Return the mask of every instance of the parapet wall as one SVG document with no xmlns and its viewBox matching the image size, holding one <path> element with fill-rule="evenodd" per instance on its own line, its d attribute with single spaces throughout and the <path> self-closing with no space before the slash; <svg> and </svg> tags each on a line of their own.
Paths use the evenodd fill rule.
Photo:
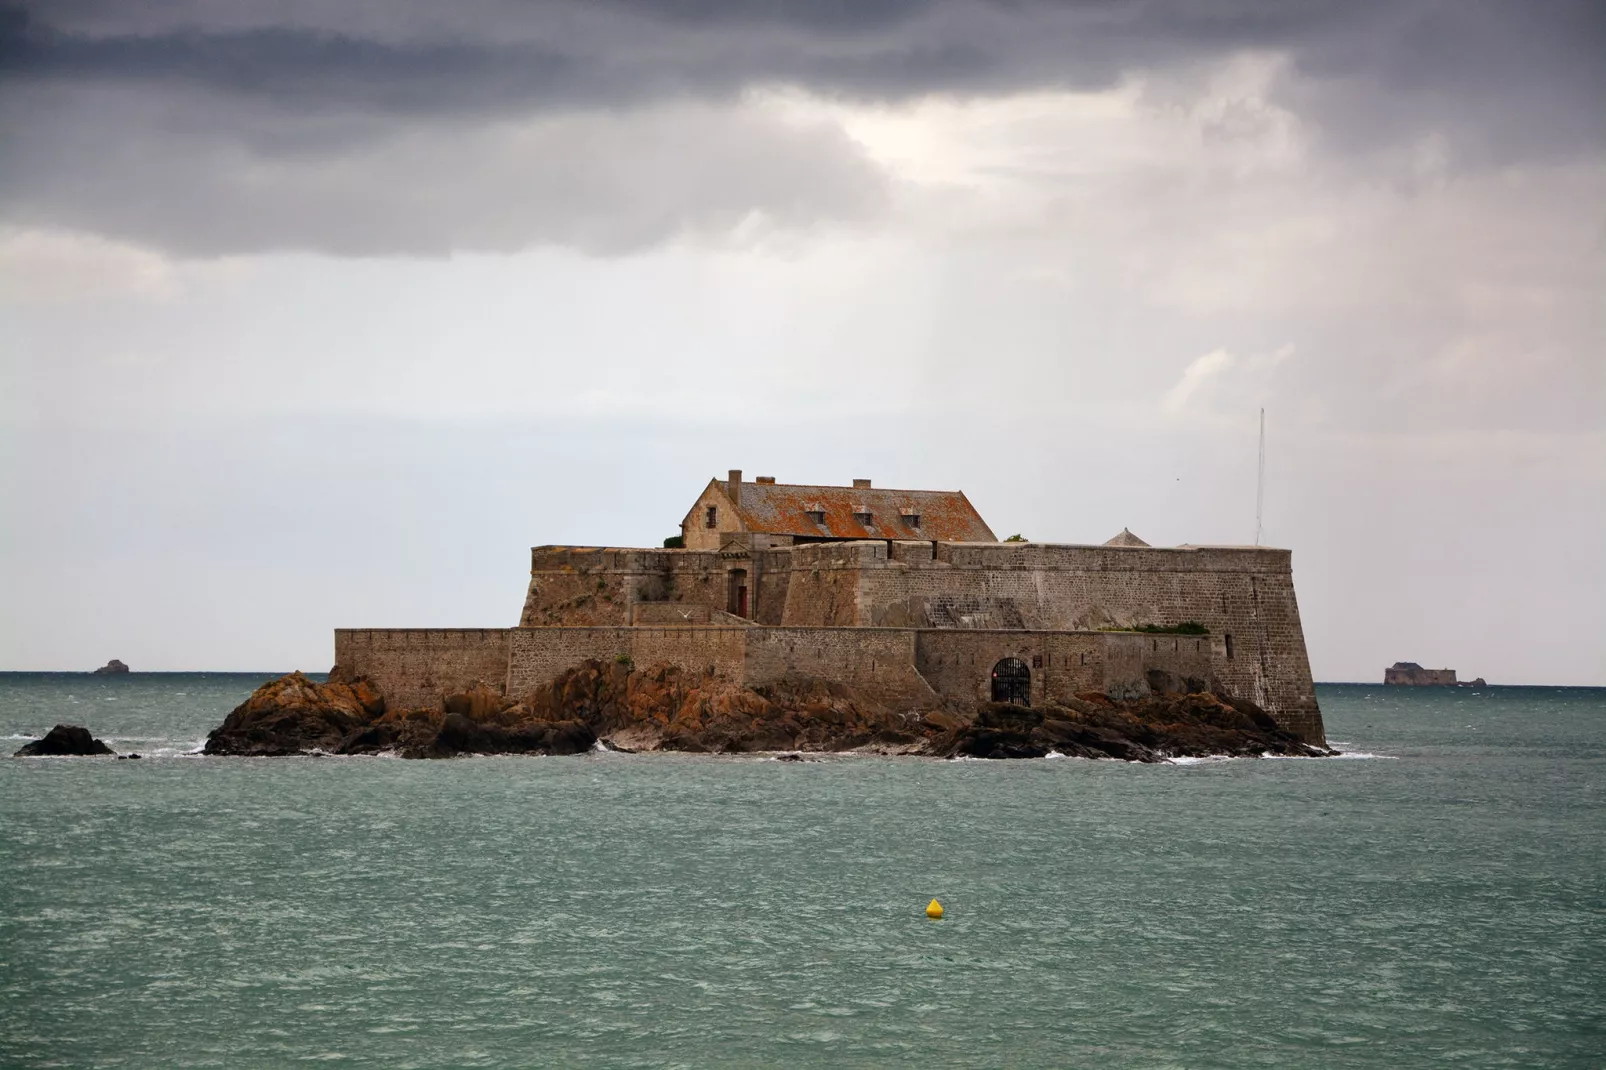
<svg viewBox="0 0 1606 1070">
<path fill-rule="evenodd" d="M 345 671 L 369 678 L 395 709 L 437 705 L 444 694 L 461 691 L 478 682 L 505 689 L 509 664 L 509 629 L 337 629 L 335 633 L 335 662 Z"/>
</svg>

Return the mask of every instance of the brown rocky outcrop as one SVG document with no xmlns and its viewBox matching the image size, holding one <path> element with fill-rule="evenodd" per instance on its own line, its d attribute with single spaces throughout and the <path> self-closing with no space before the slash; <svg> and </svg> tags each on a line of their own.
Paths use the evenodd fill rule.
<svg viewBox="0 0 1606 1070">
<path fill-rule="evenodd" d="M 277 756 L 317 752 L 340 753 L 347 738 L 365 727 L 385 710 L 384 698 L 366 681 L 316 683 L 297 671 L 263 685 L 228 716 L 220 727 L 209 734 L 203 753 L 216 755 Z"/>
<path fill-rule="evenodd" d="M 27 743 L 16 751 L 14 756 L 20 757 L 41 756 L 105 756 L 115 754 L 105 743 L 95 737 L 84 727 L 57 724 L 43 738 Z"/>
<path fill-rule="evenodd" d="M 898 712 L 841 683 L 801 677 L 751 689 L 716 676 L 662 664 L 639 669 L 626 662 L 587 661 L 561 674 L 550 684 L 515 701 L 482 683 L 445 697 L 436 709 L 389 710 L 369 682 L 334 671 L 329 683 L 316 684 L 297 672 L 266 684 L 232 713 L 207 741 L 207 754 L 253 755 L 398 753 L 405 757 L 447 757 L 463 754 L 578 754 L 600 741 L 622 751 L 660 750 L 705 753 L 872 751 L 945 757 L 1026 758 L 1050 754 L 1147 762 L 1192 755 L 1325 755 L 1333 752 L 1303 743 L 1250 703 L 1203 693 L 1160 695 L 1120 704 L 1095 693 L 1041 709 L 990 703 L 971 711 Z"/>
<path fill-rule="evenodd" d="M 129 667 L 118 659 L 113 658 L 104 666 L 93 670 L 92 674 L 99 675 L 126 674 L 130 672 Z"/>
</svg>

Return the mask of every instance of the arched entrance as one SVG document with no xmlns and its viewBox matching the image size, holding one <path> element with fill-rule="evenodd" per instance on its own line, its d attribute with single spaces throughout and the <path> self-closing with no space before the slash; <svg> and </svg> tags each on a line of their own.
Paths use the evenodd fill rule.
<svg viewBox="0 0 1606 1070">
<path fill-rule="evenodd" d="M 991 695 L 994 702 L 1030 705 L 1031 691 L 1030 671 L 1026 664 L 1017 658 L 1003 658 L 993 667 L 991 681 Z"/>
</svg>

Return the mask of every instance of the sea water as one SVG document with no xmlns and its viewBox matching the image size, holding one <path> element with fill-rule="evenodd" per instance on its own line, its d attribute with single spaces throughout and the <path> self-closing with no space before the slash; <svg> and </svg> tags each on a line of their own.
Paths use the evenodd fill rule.
<svg viewBox="0 0 1606 1070">
<path fill-rule="evenodd" d="M 10 1066 L 247 1067 L 322 1062 L 356 1066 L 1599 1067 L 1606 1064 L 1606 690 L 1541 688 L 1470 690 L 1319 686 L 1329 734 L 1347 754 L 1340 760 L 1208 760 L 1160 767 L 1073 759 L 995 762 L 841 757 L 795 764 L 748 757 L 616 754 L 417 762 L 380 758 L 233 759 L 192 756 L 208 730 L 269 674 L 91 676 L 0 674 L 0 733 L 9 751 L 58 722 L 82 724 L 137 760 L 0 758 L 0 1063 Z M 947 908 L 940 922 L 922 914 L 933 896 Z"/>
</svg>

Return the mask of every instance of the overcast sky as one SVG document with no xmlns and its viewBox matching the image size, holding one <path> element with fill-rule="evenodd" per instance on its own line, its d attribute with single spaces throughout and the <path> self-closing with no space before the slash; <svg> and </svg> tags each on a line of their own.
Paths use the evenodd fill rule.
<svg viewBox="0 0 1606 1070">
<path fill-rule="evenodd" d="M 1289 547 L 1316 679 L 1373 680 L 1400 658 L 1505 683 L 1606 683 L 1606 6 L 1592 0 L 1082 0 L 613 0 L 210 4 L 195 0 L 54 0 L 0 11 L 0 669 L 89 669 L 117 656 L 137 669 L 327 669 L 335 626 L 509 626 L 516 621 L 535 543 L 658 545 L 709 478 L 734 466 L 785 481 L 964 489 L 996 532 L 1058 542 L 1100 542 L 1125 526 L 1157 545 L 1253 540 L 1257 410 L 1268 414 L 1264 542 Z"/>
</svg>

